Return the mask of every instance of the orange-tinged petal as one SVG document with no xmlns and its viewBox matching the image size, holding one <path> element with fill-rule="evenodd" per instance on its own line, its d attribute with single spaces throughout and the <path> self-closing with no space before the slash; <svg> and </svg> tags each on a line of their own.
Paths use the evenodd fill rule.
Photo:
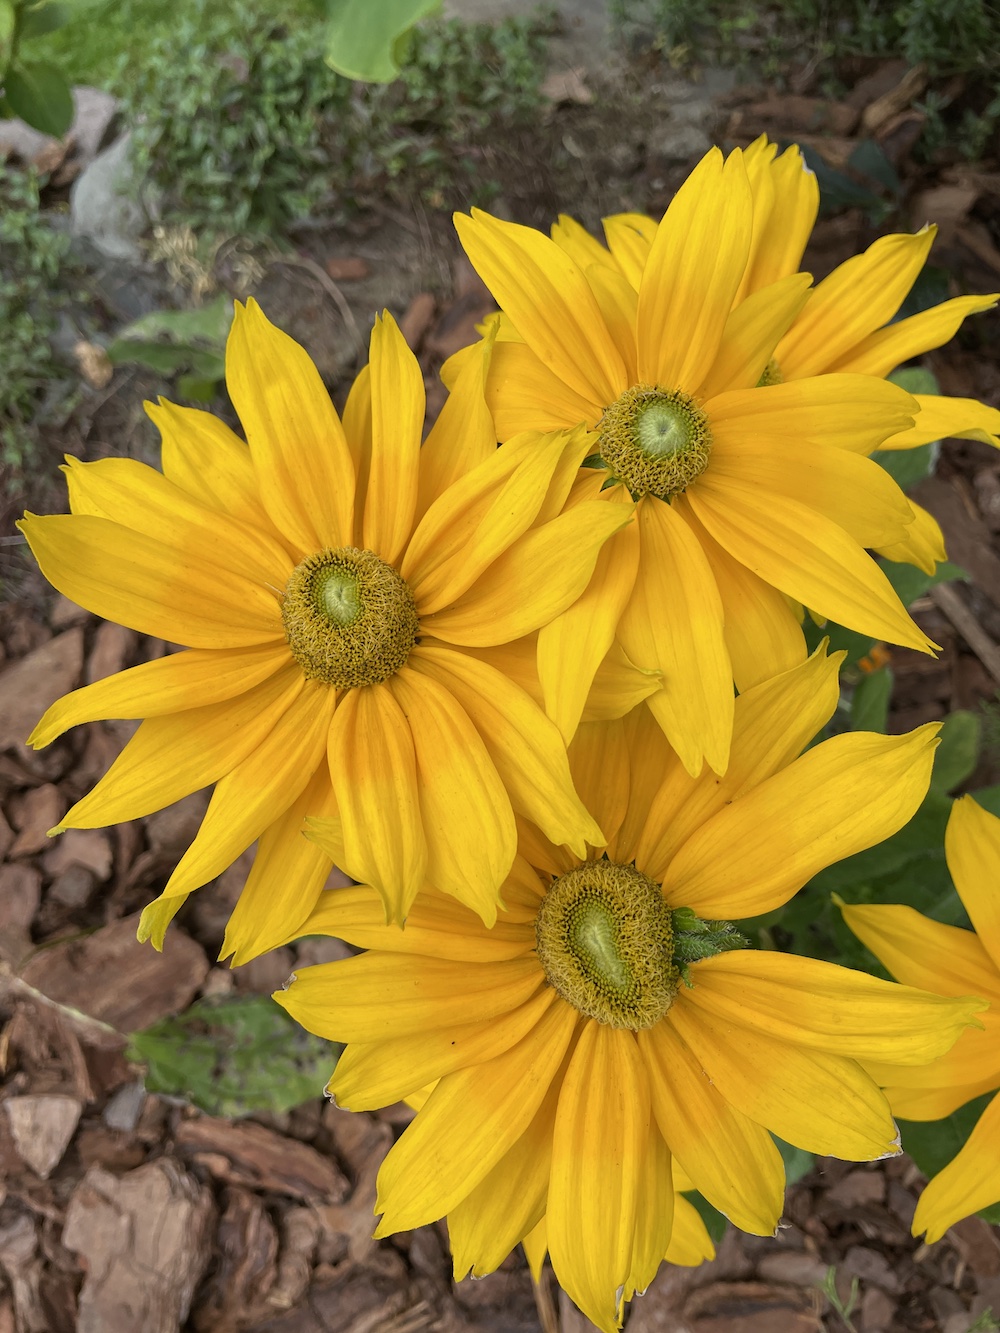
<svg viewBox="0 0 1000 1333">
<path fill-rule="evenodd" d="M 442 1079 L 418 1115 L 384 1161 L 378 1176 L 376 1211 L 384 1214 L 374 1235 L 378 1237 L 436 1220 L 457 1205 L 489 1172 L 530 1125 L 560 1067 L 579 1015 L 570 1007 L 556 999 L 525 1039 L 488 1063 L 452 1074 Z"/>
<path fill-rule="evenodd" d="M 427 848 L 427 878 L 438 889 L 453 896 L 477 912 L 488 926 L 495 923 L 499 889 L 513 862 L 517 844 L 514 816 L 506 790 L 479 734 L 455 697 L 434 678 L 405 666 L 387 683 L 407 720 L 414 747 L 421 819 Z"/>
<path fill-rule="evenodd" d="M 955 886 L 978 937 L 1000 972 L 1000 852 L 1000 819 L 985 810 L 970 795 L 957 799 L 952 807 L 945 835 L 945 857 Z"/>
<path fill-rule="evenodd" d="M 261 500 L 279 532 L 293 541 L 303 553 L 352 544 L 355 475 L 343 428 L 317 370 L 304 349 L 268 321 L 257 303 L 251 298 L 243 308 L 238 303 L 226 346 L 226 382 L 230 397 L 243 425 L 257 476 Z"/>
<path fill-rule="evenodd" d="M 486 387 L 487 400 L 493 417 L 497 438 L 506 441 L 525 431 L 548 431 L 573 428 L 582 424 L 595 428 L 608 403 L 598 398 L 596 391 L 580 392 L 566 384 L 542 361 L 532 348 L 522 343 L 503 341 L 495 344 Z"/>
<path fill-rule="evenodd" d="M 732 671 L 724 639 L 722 602 L 707 559 L 694 533 L 677 510 L 653 497 L 646 497 L 638 507 L 641 553 L 634 591 L 619 623 L 619 639 L 631 659 L 640 666 L 662 671 L 662 687 L 647 702 L 686 768 L 694 775 L 700 771 L 704 757 L 715 772 L 724 772 L 728 761 L 733 707 Z"/>
<path fill-rule="evenodd" d="M 724 550 L 764 580 L 817 613 L 870 636 L 928 652 L 933 647 L 909 616 L 879 566 L 843 528 L 803 503 L 771 492 L 765 513 L 747 490 L 726 477 L 716 482 L 707 473 L 686 493 L 697 517 Z"/>
<path fill-rule="evenodd" d="M 157 404 L 144 403 L 145 411 L 162 435 L 161 460 L 164 476 L 208 508 L 219 509 L 237 519 L 257 527 L 271 526 L 261 501 L 256 476 L 248 446 L 217 417 L 207 411 L 175 405 L 160 397 Z"/>
<path fill-rule="evenodd" d="M 187 893 L 221 874 L 301 795 L 322 762 L 327 746 L 327 735 L 336 694 L 321 682 L 303 681 L 303 687 L 277 724 L 245 759 L 218 781 L 197 835 L 172 872 L 162 893 L 167 897 Z"/>
<path fill-rule="evenodd" d="M 254 528 L 190 499 L 186 492 L 152 468 L 133 459 L 107 458 L 91 464 L 68 458 L 65 468 L 72 513 L 106 519 L 195 558 L 221 582 L 232 573 L 281 593 L 293 568 L 293 561 L 267 528 Z"/>
<path fill-rule="evenodd" d="M 915 235 L 893 234 L 878 238 L 866 251 L 845 261 L 818 285 L 794 327 L 777 348 L 776 357 L 786 379 L 820 374 L 832 368 L 850 349 L 893 318 L 923 266 L 936 233 L 935 227 L 926 227 Z"/>
<path fill-rule="evenodd" d="M 171 548 L 139 532 L 101 518 L 86 516 L 27 516 L 18 524 L 47 580 L 68 598 L 101 617 L 155 637 L 194 648 L 237 648 L 284 639 L 278 591 L 237 574 L 206 566 L 197 554 Z"/>
<path fill-rule="evenodd" d="M 251 870 L 227 924 L 219 959 L 231 957 L 231 966 L 238 966 L 307 932 L 302 927 L 317 905 L 333 865 L 324 850 L 304 836 L 304 818 L 309 815 L 321 817 L 333 812 L 334 800 L 327 765 L 321 764 L 299 797 L 260 836 Z"/>
<path fill-rule="evenodd" d="M 637 315 L 638 371 L 640 382 L 695 393 L 713 365 L 748 258 L 752 226 L 752 200 L 741 153 L 736 149 L 724 162 L 719 149 L 712 149 L 690 174 L 673 199 L 656 233 L 642 274 Z"/>
<path fill-rule="evenodd" d="M 339 1059 L 328 1088 L 339 1106 L 355 1111 L 372 1110 L 392 1104 L 448 1074 L 485 1063 L 504 1053 L 530 1033 L 557 996 L 550 987 L 542 987 L 519 1007 L 492 1019 L 453 1024 L 374 1042 L 349 1042 Z M 516 1236 L 510 1248 L 521 1238 Z"/>
<path fill-rule="evenodd" d="M 649 1074 L 653 1113 L 670 1150 L 696 1189 L 739 1228 L 757 1235 L 774 1235 L 783 1209 L 785 1177 L 782 1159 L 769 1133 L 730 1105 L 713 1083 L 673 1026 L 670 1015 L 637 1038 Z"/>
<path fill-rule="evenodd" d="M 340 867 L 353 879 L 373 885 L 384 898 L 387 919 L 402 921 L 424 880 L 427 864 L 427 846 L 422 825 L 414 746 L 409 724 L 391 690 L 385 684 L 349 690 L 340 700 L 329 733 L 329 765 L 342 825 L 345 855 Z"/>
<path fill-rule="evenodd" d="M 798 1047 L 712 1017 L 691 1002 L 689 993 L 681 989 L 668 1018 L 722 1097 L 735 1109 L 798 1148 L 852 1160 L 873 1160 L 899 1153 L 899 1136 L 884 1096 L 858 1063 L 848 1058 Z"/>
<path fill-rule="evenodd" d="M 621 1299 L 631 1267 L 639 1194 L 649 1130 L 650 1110 L 648 1079 L 633 1034 L 589 1020 L 584 1025 L 563 1080 L 555 1122 L 547 1213 L 548 1239 L 552 1264 L 559 1283 L 584 1314 L 604 1333 L 613 1333 L 619 1327 Z"/>
<path fill-rule="evenodd" d="M 487 663 L 452 649 L 419 645 L 410 656 L 411 666 L 441 682 L 463 707 L 477 729 L 502 780 L 514 811 L 533 821 L 556 845 L 568 844 L 581 858 L 586 854 L 586 843 L 601 843 L 603 834 L 575 791 L 564 744 L 554 724 L 549 721 L 530 697 L 513 681 Z"/>
<path fill-rule="evenodd" d="M 456 213 L 455 225 L 468 257 L 522 338 L 548 368 L 571 389 L 587 399 L 607 405 L 616 400 L 627 384 L 623 361 L 605 325 L 599 305 L 582 270 L 554 241 L 529 227 L 502 221 L 476 209 L 470 217 Z"/>
<path fill-rule="evenodd" d="M 943 438 L 964 438 L 973 439 L 1000 448 L 1000 410 L 981 403 L 974 399 L 916 394 L 915 398 L 919 411 L 913 426 L 889 437 L 879 447 L 886 450 L 910 449 Z"/>
<path fill-rule="evenodd" d="M 522 638 L 555 618 L 579 597 L 591 579 L 602 544 L 633 519 L 629 506 L 593 500 L 576 506 L 540 528 L 531 529 L 499 556 L 462 598 L 446 609 L 420 619 L 423 630 L 453 644 L 487 647 Z"/>
<path fill-rule="evenodd" d="M 711 399 L 729 390 L 756 388 L 779 340 L 805 305 L 810 285 L 809 275 L 792 273 L 773 285 L 752 294 L 738 305 L 726 322 L 716 357 L 700 389 L 700 397 Z"/>
<path fill-rule="evenodd" d="M 371 337 L 370 364 L 371 405 L 371 453 L 363 522 L 363 545 L 391 564 L 398 560 L 411 534 L 417 500 L 419 461 L 425 410 L 425 393 L 421 368 L 391 315 L 387 312 L 375 321 Z"/>
<path fill-rule="evenodd" d="M 282 719 L 301 693 L 305 683 L 298 666 L 291 663 L 251 689 L 230 700 L 144 721 L 99 783 L 65 815 L 58 828 L 97 827 L 142 817 L 222 778 L 248 757 L 275 728 L 280 728 Z"/>
<path fill-rule="evenodd" d="M 571 740 L 582 715 L 597 671 L 611 649 L 620 618 L 633 592 L 640 555 L 639 524 L 631 522 L 610 538 L 600 550 L 593 577 L 582 595 L 565 611 L 540 630 L 538 640 L 538 673 L 548 714 L 560 729 L 567 742 Z"/>
<path fill-rule="evenodd" d="M 926 1243 L 930 1244 L 941 1238 L 951 1225 L 963 1218 L 1000 1200 L 1000 1098 L 995 1097 L 987 1106 L 961 1150 L 925 1187 L 918 1201 L 912 1227 L 914 1235 L 925 1233 Z"/>
<path fill-rule="evenodd" d="M 737 919 L 769 911 L 783 904 L 819 870 L 891 836 L 913 816 L 928 788 L 939 726 L 935 722 L 901 737 L 859 732 L 835 736 L 812 748 L 792 763 L 717 812 L 694 832 L 670 863 L 663 887 L 672 907 L 690 906 L 699 916 L 715 919 Z"/>
<path fill-rule="evenodd" d="M 994 308 L 1000 296 L 990 295 L 958 297 L 877 330 L 848 350 L 833 369 L 849 371 L 883 377 L 904 363 L 948 342 L 955 334 L 967 315 Z"/>
<path fill-rule="evenodd" d="M 290 662 L 286 644 L 267 644 L 252 648 L 221 650 L 188 650 L 144 663 L 75 690 L 53 703 L 27 740 L 36 749 L 47 745 L 71 727 L 95 720 L 147 718 L 223 702 L 249 691 Z"/>
</svg>

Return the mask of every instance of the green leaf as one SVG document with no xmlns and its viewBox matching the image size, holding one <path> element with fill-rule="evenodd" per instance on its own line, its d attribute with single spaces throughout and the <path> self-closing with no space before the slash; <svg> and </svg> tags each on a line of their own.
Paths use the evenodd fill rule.
<svg viewBox="0 0 1000 1333">
<path fill-rule="evenodd" d="M 952 791 L 971 776 L 978 762 L 982 735 L 982 720 L 980 715 L 966 710 L 957 710 L 946 717 L 940 736 L 940 744 L 935 754 L 931 786 L 943 792 Z"/>
<path fill-rule="evenodd" d="M 942 583 L 958 580 L 968 580 L 968 574 L 960 567 L 949 561 L 940 562 L 932 576 L 909 564 L 879 560 L 880 565 L 904 606 L 909 607 L 931 588 Z"/>
<path fill-rule="evenodd" d="M 893 478 L 903 491 L 909 491 L 921 481 L 933 474 L 940 452 L 940 442 L 934 442 L 911 449 L 875 451 L 871 454 L 871 458 L 882 466 Z"/>
<path fill-rule="evenodd" d="M 223 294 L 211 302 L 191 310 L 167 310 L 155 311 L 138 319 L 120 331 L 115 342 L 168 342 L 176 345 L 202 342 L 220 350 L 224 347 L 234 315 L 234 302 L 228 294 Z"/>
<path fill-rule="evenodd" d="M 55 65 L 42 61 L 25 62 L 19 60 L 7 69 L 4 79 L 4 91 L 7 103 L 25 122 L 42 132 L 57 137 L 62 137 L 73 123 L 74 107 L 71 89 L 62 71 Z"/>
<path fill-rule="evenodd" d="M 414 24 L 438 10 L 441 0 L 354 0 L 330 0 L 325 35 L 325 61 L 332 69 L 348 78 L 370 82 L 392 82 L 400 73 L 399 64 L 407 35 Z"/>
<path fill-rule="evenodd" d="M 722 1239 L 728 1225 L 726 1217 L 709 1203 L 699 1191 L 688 1191 L 684 1196 L 692 1203 L 704 1222 L 709 1235 L 713 1242 L 717 1245 Z"/>
<path fill-rule="evenodd" d="M 164 374 L 171 374 L 189 365 L 191 360 L 191 349 L 153 341 L 124 340 L 119 337 L 107 346 L 107 355 L 112 364 L 139 364 Z"/>
<path fill-rule="evenodd" d="M 883 667 L 862 676 L 855 687 L 851 703 L 850 724 L 852 730 L 863 731 L 885 732 L 894 677 L 889 667 Z"/>
<path fill-rule="evenodd" d="M 0 81 L 2 81 L 13 55 L 15 33 L 17 25 L 17 17 L 12 0 L 0 0 Z"/>
<path fill-rule="evenodd" d="M 166 1019 L 130 1036 L 128 1058 L 148 1065 L 146 1083 L 149 1090 L 184 1097 L 212 1115 L 238 1116 L 261 1110 L 279 1113 L 322 1093 L 340 1049 L 305 1032 L 269 997 L 253 997 L 222 1001 L 202 1000 L 180 1016 Z"/>
<path fill-rule="evenodd" d="M 911 394 L 940 394 L 940 387 L 935 375 L 929 370 L 922 367 L 904 367 L 893 372 L 886 378 Z M 910 452 L 905 450 L 896 452 Z M 938 299 L 944 300 L 945 296 Z"/>
<path fill-rule="evenodd" d="M 791 1185 L 796 1183 L 812 1170 L 815 1160 L 814 1154 L 791 1145 L 780 1139 L 775 1135 L 771 1135 L 781 1154 L 785 1169 L 786 1183 Z"/>
<path fill-rule="evenodd" d="M 912 1158 L 922 1173 L 931 1178 L 947 1165 L 964 1145 L 993 1094 L 986 1094 L 966 1104 L 944 1119 L 926 1122 L 897 1121 L 900 1130 L 902 1147 Z"/>
<path fill-rule="evenodd" d="M 214 399 L 218 386 L 222 378 L 222 374 L 215 376 L 201 376 L 193 374 L 179 376 L 177 383 L 177 392 L 181 397 L 194 402 L 209 403 Z"/>
<path fill-rule="evenodd" d="M 84 16 L 88 11 L 106 7 L 110 0 L 37 0 L 25 5 L 21 12 L 20 33 L 22 38 L 29 39 L 44 36 Z"/>
</svg>

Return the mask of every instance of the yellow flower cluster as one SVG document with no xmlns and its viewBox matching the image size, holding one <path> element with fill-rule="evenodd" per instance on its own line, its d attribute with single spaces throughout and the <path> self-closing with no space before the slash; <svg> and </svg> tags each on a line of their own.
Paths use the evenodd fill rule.
<svg viewBox="0 0 1000 1333">
<path fill-rule="evenodd" d="M 419 1109 L 379 1173 L 378 1236 L 447 1217 L 457 1275 L 490 1273 L 522 1242 L 536 1271 L 547 1251 L 561 1285 L 601 1330 L 613 1330 L 662 1262 L 700 1263 L 712 1245 L 684 1191 L 695 1189 L 743 1229 L 770 1235 L 781 1213 L 785 1172 L 771 1133 L 805 1150 L 870 1161 L 900 1150 L 894 1118 L 956 1104 L 947 1061 L 962 1065 L 962 1097 L 1000 1084 L 1000 1064 L 984 1060 L 1000 979 L 975 938 L 937 940 L 889 907 L 844 910 L 904 985 L 804 958 L 750 949 L 735 922 L 783 905 L 819 870 L 896 832 L 928 790 L 937 725 L 902 736 L 840 734 L 808 748 L 837 705 L 840 655 L 806 654 L 802 608 L 878 638 L 932 652 L 869 551 L 931 569 L 945 555 L 939 529 L 868 455 L 956 434 L 1000 443 L 1000 413 L 969 400 L 910 395 L 884 377 L 899 364 L 940 343 L 995 297 L 964 297 L 892 323 L 927 254 L 934 231 L 884 237 L 815 286 L 799 268 L 819 200 L 799 153 L 760 141 L 725 158 L 713 149 L 689 177 L 660 223 L 632 213 L 605 220 L 606 246 L 563 217 L 548 235 L 479 213 L 457 219 L 459 237 L 502 311 L 443 371 L 449 398 L 425 440 L 423 375 L 390 315 L 375 321 L 368 364 L 338 416 L 310 359 L 251 302 L 237 310 L 226 354 L 227 387 L 246 441 L 210 414 L 161 402 L 148 410 L 162 434 L 162 472 L 127 459 L 66 463 L 70 514 L 26 518 L 21 526 L 46 577 L 81 606 L 182 649 L 71 693 L 48 709 L 29 741 L 39 747 L 86 720 L 143 719 L 118 760 L 54 831 L 128 821 L 215 784 L 200 830 L 139 930 L 157 946 L 182 903 L 256 842 L 254 865 L 230 920 L 222 955 L 239 963 L 304 934 L 334 934 L 362 951 L 341 962 L 302 970 L 277 1000 L 308 1029 L 346 1045 L 329 1090 L 352 1110 L 406 1100 Z M 920 1207 L 930 1235 L 999 1190 L 959 1161 Z M 956 851 L 955 879 L 990 951 L 1000 841 L 989 865 Z M 357 886 L 325 890 L 334 864 Z"/>
</svg>

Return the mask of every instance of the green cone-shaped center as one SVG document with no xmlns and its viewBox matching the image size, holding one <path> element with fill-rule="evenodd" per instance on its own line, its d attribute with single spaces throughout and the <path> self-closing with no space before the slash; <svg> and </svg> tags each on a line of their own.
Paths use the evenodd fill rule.
<svg viewBox="0 0 1000 1333">
<path fill-rule="evenodd" d="M 646 385 L 637 385 L 629 389 L 606 410 L 598 426 L 600 438 L 600 456 L 614 477 L 625 484 L 634 495 L 652 494 L 666 500 L 684 491 L 707 467 L 711 449 L 711 433 L 707 417 L 690 396 L 679 391 L 669 391 Z"/>
<path fill-rule="evenodd" d="M 297 566 L 287 583 L 282 610 L 283 625 L 291 652 L 308 678 L 321 680 L 340 689 L 376 684 L 390 678 L 406 661 L 416 641 L 418 622 L 413 596 L 402 575 L 370 551 L 347 547 L 320 551 Z"/>
</svg>

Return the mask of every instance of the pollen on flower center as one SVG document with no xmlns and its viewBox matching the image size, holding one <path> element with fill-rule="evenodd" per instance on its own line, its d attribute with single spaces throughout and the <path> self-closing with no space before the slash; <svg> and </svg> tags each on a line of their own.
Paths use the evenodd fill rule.
<svg viewBox="0 0 1000 1333">
<path fill-rule="evenodd" d="M 634 495 L 651 494 L 665 500 L 681 492 L 705 471 L 708 464 L 712 439 L 707 416 L 688 395 L 678 390 L 669 391 L 646 385 L 636 385 L 627 390 L 605 412 L 597 428 L 600 435 L 600 455 L 613 476 L 624 483 Z"/>
<path fill-rule="evenodd" d="M 775 358 L 771 358 L 768 362 L 759 379 L 756 387 L 765 387 L 776 384 L 780 384 L 784 382 L 784 377 L 779 364 Z"/>
<path fill-rule="evenodd" d="M 320 680 L 341 689 L 380 683 L 394 674 L 405 663 L 417 638 L 418 618 L 412 593 L 400 574 L 371 551 L 346 547 L 324 550 L 309 557 L 294 569 L 285 590 L 282 617 L 290 651 L 308 678 Z"/>
<path fill-rule="evenodd" d="M 547 979 L 565 1000 L 585 1015 L 613 1027 L 637 1030 L 653 1026 L 668 1011 L 676 992 L 679 974 L 674 962 L 672 917 L 658 884 L 631 867 L 603 859 L 586 863 L 557 878 L 549 888 L 536 919 L 536 950 Z"/>
</svg>

